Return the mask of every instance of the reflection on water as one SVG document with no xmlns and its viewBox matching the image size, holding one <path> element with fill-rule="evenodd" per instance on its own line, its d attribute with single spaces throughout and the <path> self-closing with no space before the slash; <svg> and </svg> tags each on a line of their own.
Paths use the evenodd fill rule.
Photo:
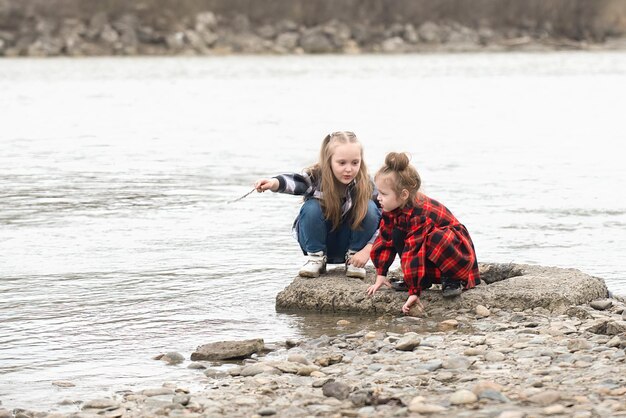
<svg viewBox="0 0 626 418">
<path fill-rule="evenodd" d="M 0 66 L 0 113 L 3 119 L 0 150 L 0 399 L 6 408 L 60 409 L 60 400 L 96 398 L 118 390 L 159 386 L 164 381 L 183 381 L 187 387 L 204 386 L 203 376 L 182 366 L 168 366 L 151 359 L 157 354 L 175 350 L 188 357 L 197 346 L 211 341 L 261 337 L 269 343 L 310 336 L 376 329 L 387 324 L 374 318 L 276 313 L 274 296 L 290 282 L 303 258 L 291 235 L 289 229 L 299 207 L 298 197 L 255 193 L 236 203 L 224 203 L 245 194 L 258 177 L 299 169 L 314 162 L 320 141 L 329 130 L 354 129 L 364 142 L 366 162 L 374 172 L 388 151 L 409 151 L 422 175 L 426 192 L 444 202 L 469 227 L 481 261 L 530 263 L 574 267 L 604 278 L 613 292 L 626 294 L 624 253 L 626 249 L 626 170 L 616 149 L 621 133 L 622 104 L 626 91 L 626 53 L 557 53 L 553 54 L 477 54 L 408 56 L 238 57 L 227 58 L 3 60 Z M 59 389 L 50 383 L 67 379 L 77 386 Z M 338 319 L 348 319 L 350 324 L 338 328 Z"/>
</svg>

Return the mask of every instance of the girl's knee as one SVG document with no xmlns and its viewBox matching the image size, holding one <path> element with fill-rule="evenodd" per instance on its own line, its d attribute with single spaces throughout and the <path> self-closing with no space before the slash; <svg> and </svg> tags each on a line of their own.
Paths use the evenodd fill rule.
<svg viewBox="0 0 626 418">
<path fill-rule="evenodd" d="M 300 217 L 305 217 L 317 219 L 324 219 L 323 211 L 320 203 L 318 199 L 307 199 L 303 204 L 300 211 Z"/>
</svg>

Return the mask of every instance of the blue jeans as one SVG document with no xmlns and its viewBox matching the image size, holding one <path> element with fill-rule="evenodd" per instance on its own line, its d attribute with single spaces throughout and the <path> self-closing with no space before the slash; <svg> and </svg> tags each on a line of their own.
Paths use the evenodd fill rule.
<svg viewBox="0 0 626 418">
<path fill-rule="evenodd" d="M 325 218 L 319 200 L 315 199 L 308 199 L 302 206 L 296 222 L 298 241 L 305 255 L 309 253 L 322 251 L 327 255 L 328 263 L 335 264 L 345 263 L 345 256 L 348 250 L 359 251 L 366 245 L 379 226 L 381 211 L 372 200 L 369 201 L 367 213 L 359 228 L 355 230 L 351 229 L 350 220 L 344 220 L 336 229 L 331 231 L 333 223 Z"/>
</svg>

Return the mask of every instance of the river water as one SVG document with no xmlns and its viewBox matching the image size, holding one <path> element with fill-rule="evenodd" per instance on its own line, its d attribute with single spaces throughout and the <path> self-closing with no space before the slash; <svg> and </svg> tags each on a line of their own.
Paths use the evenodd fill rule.
<svg viewBox="0 0 626 418">
<path fill-rule="evenodd" d="M 474 239 L 480 261 L 528 263 L 570 267 L 604 278 L 613 293 L 626 295 L 626 170 L 620 144 L 626 139 L 623 118 L 626 93 L 626 53 L 614 52 L 539 54 L 476 54 L 368 56 L 46 59 L 0 59 L 0 399 L 3 408 L 24 407 L 42 410 L 72 410 L 58 405 L 61 400 L 93 399 L 121 389 L 137 390 L 171 381 L 202 387 L 202 374 L 180 366 L 167 366 L 151 358 L 160 353 L 179 350 L 187 359 L 197 345 L 220 340 L 262 337 L 268 342 L 332 332 L 337 318 L 275 313 L 274 295 L 290 283 L 303 259 L 289 229 L 300 205 L 297 197 L 267 193 L 251 195 L 236 203 L 223 203 L 247 193 L 256 178 L 301 169 L 315 161 L 323 135 L 334 130 L 355 130 L 365 146 L 365 160 L 374 172 L 388 151 L 409 151 L 423 178 L 425 192 L 445 203 L 468 228 Z M 75 387 L 59 388 L 52 381 L 71 381 Z"/>
</svg>

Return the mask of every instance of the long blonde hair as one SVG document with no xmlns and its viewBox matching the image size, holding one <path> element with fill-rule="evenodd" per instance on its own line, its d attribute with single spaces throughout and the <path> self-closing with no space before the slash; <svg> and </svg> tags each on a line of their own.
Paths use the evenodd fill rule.
<svg viewBox="0 0 626 418">
<path fill-rule="evenodd" d="M 343 195 L 340 187 L 341 183 L 334 176 L 332 168 L 332 157 L 337 146 L 343 144 L 354 143 L 359 145 L 361 161 L 359 171 L 354 180 L 355 184 L 351 212 L 351 229 L 359 228 L 368 211 L 368 203 L 371 198 L 373 190 L 366 165 L 363 159 L 363 147 L 354 133 L 347 131 L 340 131 L 328 135 L 323 139 L 318 163 L 306 169 L 315 180 L 320 182 L 320 189 L 323 195 L 321 205 L 325 218 L 331 221 L 333 230 L 337 228 L 341 222 L 342 212 L 342 200 Z"/>
<path fill-rule="evenodd" d="M 399 153 L 391 152 L 386 155 L 384 164 L 375 175 L 375 179 L 384 176 L 384 180 L 386 180 L 398 197 L 404 188 L 409 192 L 409 197 L 403 206 L 414 206 L 418 198 L 421 186 L 421 179 L 419 174 L 415 168 L 410 163 L 409 155 L 403 152 Z"/>
</svg>

